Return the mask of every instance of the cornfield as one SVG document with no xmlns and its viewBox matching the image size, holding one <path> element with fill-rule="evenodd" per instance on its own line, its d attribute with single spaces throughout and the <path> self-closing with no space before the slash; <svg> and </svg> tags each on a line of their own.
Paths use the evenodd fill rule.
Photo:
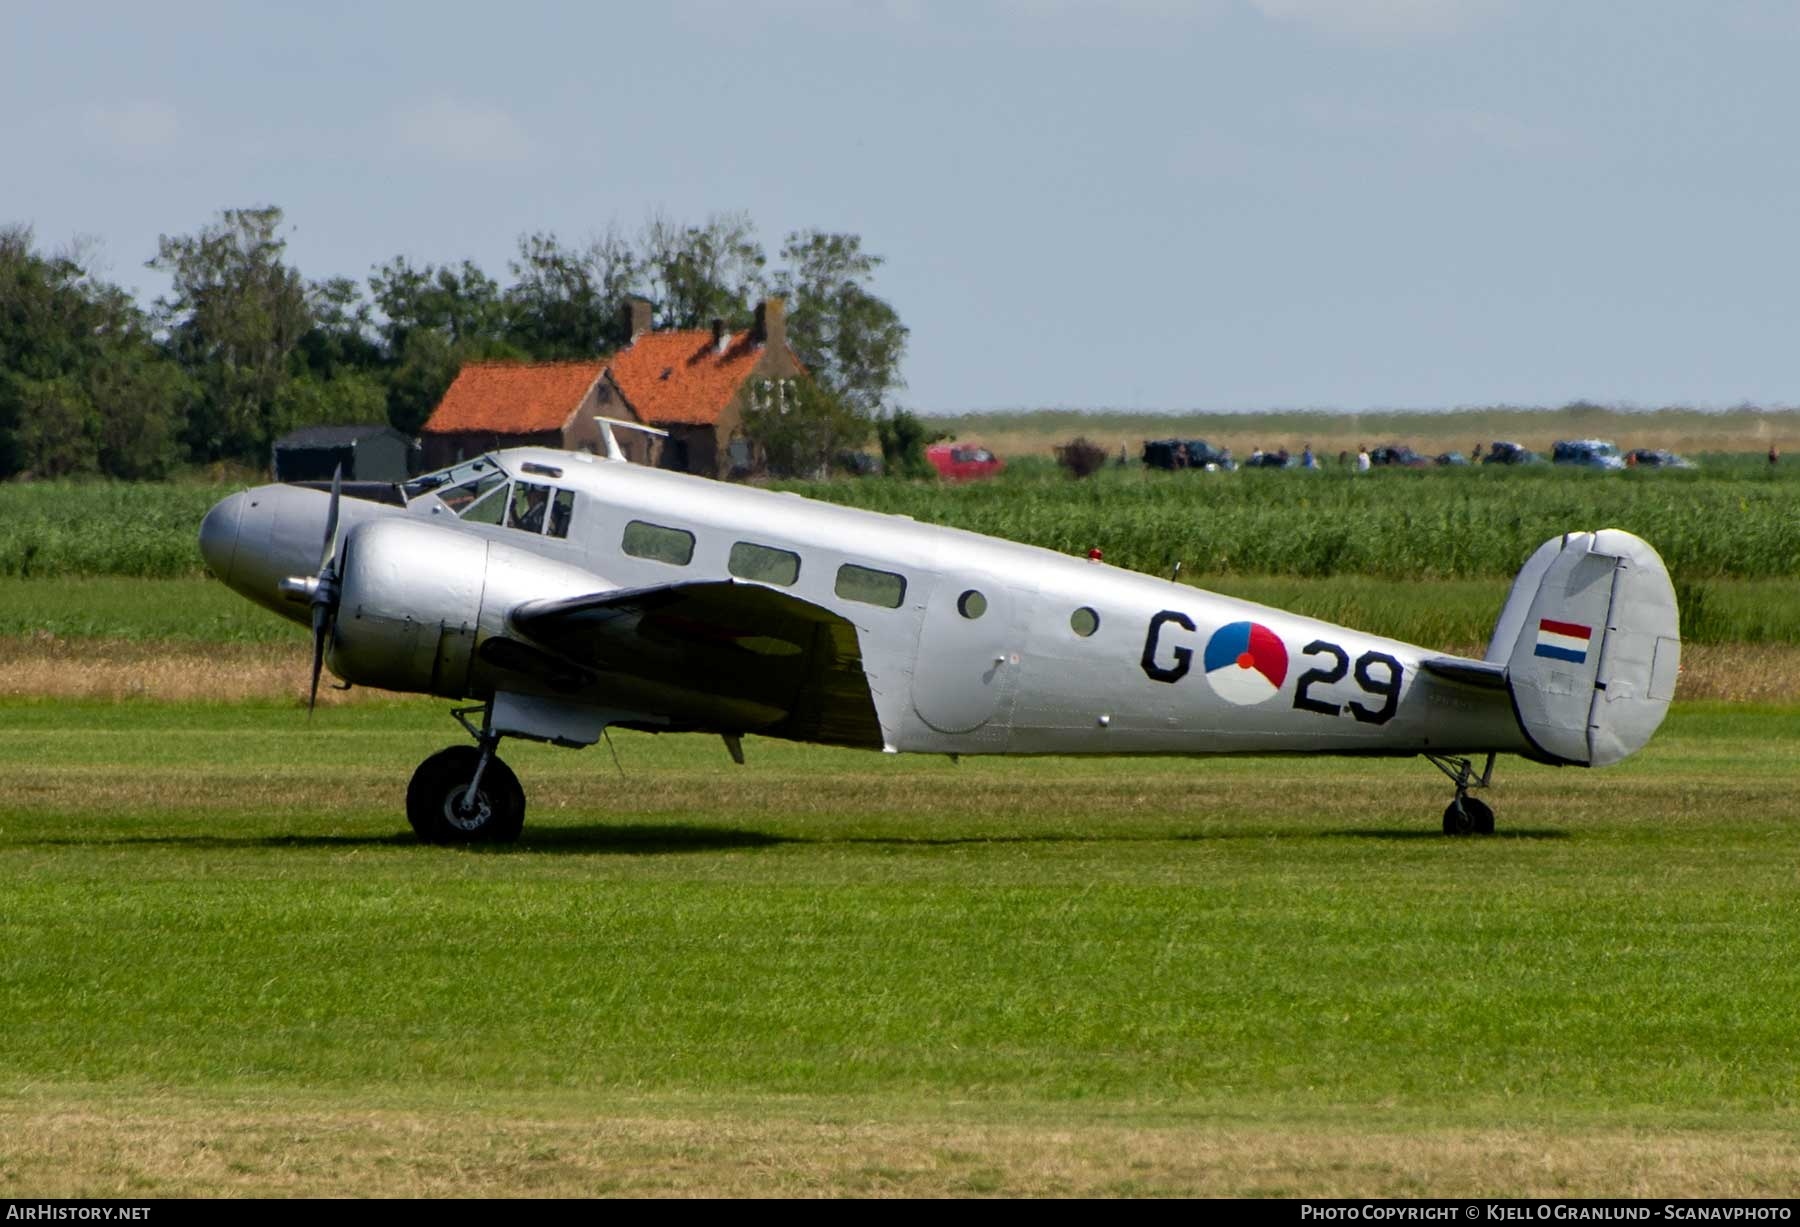
<svg viewBox="0 0 1800 1227">
<path fill-rule="evenodd" d="M 1628 528 L 1654 544 L 1680 581 L 1800 576 L 1800 465 L 1771 471 L 1765 463 L 1714 464 L 1693 472 L 1590 473 L 1546 467 L 1530 470 L 1321 471 L 1160 472 L 1115 465 L 1084 481 L 1071 480 L 1051 463 L 1022 461 L 995 480 L 962 484 L 845 479 L 783 485 L 806 495 L 991 534 L 1078 555 L 1098 546 L 1113 564 L 1164 575 L 1181 561 L 1186 576 L 1370 576 L 1393 579 L 1507 577 L 1543 541 L 1564 531 L 1604 527 Z M 195 532 L 205 511 L 227 489 L 203 484 L 153 485 L 46 483 L 0 485 L 0 577 L 102 576 L 169 577 L 201 573 Z"/>
<path fill-rule="evenodd" d="M 1109 563 L 1165 575 L 1180 561 L 1186 575 L 1365 575 L 1396 579 L 1510 577 L 1541 542 L 1566 531 L 1611 527 L 1630 530 L 1654 544 L 1678 579 L 1800 576 L 1800 474 L 1729 465 L 1726 471 L 1599 473 L 1552 468 L 1521 470 L 1265 471 L 1163 473 L 1132 465 L 1114 467 L 1087 481 L 1070 481 L 1048 467 L 1020 463 L 997 480 L 959 485 L 844 480 L 803 487 L 811 496 L 1022 541 L 1070 554 L 1100 547 Z"/>
</svg>

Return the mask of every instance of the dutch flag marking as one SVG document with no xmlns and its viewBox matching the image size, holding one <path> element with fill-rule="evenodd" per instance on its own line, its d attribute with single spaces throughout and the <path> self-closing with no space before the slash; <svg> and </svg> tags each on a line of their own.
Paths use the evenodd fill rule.
<svg viewBox="0 0 1800 1227">
<path fill-rule="evenodd" d="M 1592 631 L 1591 627 L 1548 619 L 1541 619 L 1534 655 L 1581 664 L 1587 658 Z"/>
</svg>

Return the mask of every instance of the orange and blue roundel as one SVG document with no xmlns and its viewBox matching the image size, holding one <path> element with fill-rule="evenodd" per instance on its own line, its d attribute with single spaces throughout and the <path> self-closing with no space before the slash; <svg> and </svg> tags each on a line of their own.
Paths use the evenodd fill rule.
<svg viewBox="0 0 1800 1227">
<path fill-rule="evenodd" d="M 1269 628 L 1259 623 L 1243 621 L 1228 624 L 1218 629 L 1207 642 L 1203 662 L 1208 682 L 1219 696 L 1236 705 L 1252 705 L 1266 701 L 1278 692 L 1288 672 L 1288 653 L 1281 639 Z"/>
</svg>

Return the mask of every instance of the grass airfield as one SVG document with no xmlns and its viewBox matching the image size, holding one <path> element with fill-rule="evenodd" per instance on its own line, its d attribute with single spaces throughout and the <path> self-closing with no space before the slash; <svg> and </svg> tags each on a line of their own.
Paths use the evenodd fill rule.
<svg viewBox="0 0 1800 1227">
<path fill-rule="evenodd" d="M 1449 786 L 1422 761 L 900 759 L 750 740 L 742 769 L 711 738 L 630 736 L 580 753 L 508 744 L 532 804 L 524 838 L 514 849 L 430 850 L 406 835 L 399 800 L 416 761 L 460 737 L 439 702 L 363 699 L 304 714 L 289 697 L 224 703 L 9 698 L 0 711 L 0 1194 L 753 1194 L 1790 1195 L 1800 1186 L 1800 803 L 1793 786 L 1800 706 L 1681 702 L 1649 750 L 1616 769 L 1586 773 L 1501 761 L 1495 839 L 1447 840 L 1436 829 Z"/>
</svg>

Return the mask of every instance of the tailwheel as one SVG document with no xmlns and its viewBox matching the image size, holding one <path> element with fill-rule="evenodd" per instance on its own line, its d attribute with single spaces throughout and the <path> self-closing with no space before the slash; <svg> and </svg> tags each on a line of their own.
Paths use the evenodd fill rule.
<svg viewBox="0 0 1800 1227">
<path fill-rule="evenodd" d="M 1490 787 L 1496 755 L 1489 753 L 1481 775 L 1476 776 L 1471 761 L 1466 758 L 1427 754 L 1423 756 L 1452 780 L 1456 788 L 1456 796 L 1443 813 L 1443 830 L 1446 835 L 1492 835 L 1496 827 L 1492 807 L 1470 795 L 1470 789 Z"/>
<path fill-rule="evenodd" d="M 1494 816 L 1492 808 L 1474 797 L 1463 795 L 1452 801 L 1443 814 L 1443 832 L 1448 835 L 1492 835 L 1495 829 Z"/>
<path fill-rule="evenodd" d="M 525 796 L 514 772 L 493 753 L 493 743 L 479 747 L 462 745 L 450 747 L 426 759 L 415 772 L 407 790 L 406 806 L 408 821 L 422 842 L 445 844 L 515 841 L 521 832 L 525 814 Z"/>
</svg>

